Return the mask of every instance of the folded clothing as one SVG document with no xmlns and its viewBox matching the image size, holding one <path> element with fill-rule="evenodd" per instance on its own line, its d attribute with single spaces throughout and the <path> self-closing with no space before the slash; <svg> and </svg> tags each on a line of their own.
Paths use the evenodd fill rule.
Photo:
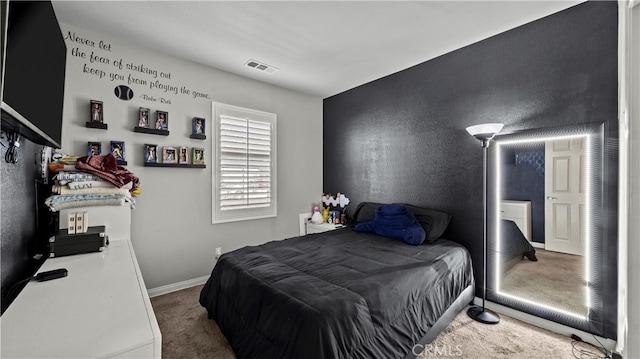
<svg viewBox="0 0 640 359">
<path fill-rule="evenodd" d="M 70 182 L 65 186 L 72 190 L 79 189 L 102 188 L 117 188 L 111 183 L 101 179 L 93 181 Z M 120 188 L 130 190 L 133 188 L 133 184 L 131 181 Z"/>
<path fill-rule="evenodd" d="M 52 195 L 45 200 L 45 204 L 49 207 L 50 211 L 55 212 L 67 208 L 72 208 L 86 206 L 111 205 L 123 205 L 129 201 L 131 208 L 135 208 L 135 200 L 128 196 L 109 194 L 99 194 L 91 193 L 89 194 L 63 195 Z"/>
<path fill-rule="evenodd" d="M 407 243 L 413 245 L 421 245 L 424 241 L 426 237 L 426 233 L 411 211 L 403 205 L 397 204 L 381 205 L 376 209 L 375 216 L 373 220 L 358 223 L 355 227 L 355 231 L 371 233 L 391 238 L 404 240 Z"/>
<path fill-rule="evenodd" d="M 78 194 L 76 195 L 87 194 L 111 194 L 125 196 L 130 196 L 129 190 L 124 188 L 118 188 L 113 186 L 110 183 L 108 187 L 93 187 L 87 188 L 71 189 L 66 186 L 52 186 L 52 193 L 63 195 L 71 195 Z"/>
<path fill-rule="evenodd" d="M 50 171 L 54 172 L 67 171 L 72 171 L 76 169 L 75 164 L 64 164 L 60 162 L 50 162 L 48 166 Z"/>
<path fill-rule="evenodd" d="M 53 177 L 59 185 L 65 185 L 69 183 L 76 182 L 94 181 L 100 179 L 100 177 L 89 173 L 81 172 L 60 171 Z M 73 168 L 75 169 L 75 163 Z"/>
<path fill-rule="evenodd" d="M 133 191 L 137 188 L 138 179 L 135 175 L 124 168 L 125 167 L 118 166 L 115 157 L 111 154 L 107 154 L 105 155 L 97 155 L 85 156 L 78 159 L 75 166 L 77 169 L 91 173 L 111 183 L 116 187 L 120 188 L 131 182 L 133 183 Z"/>
</svg>

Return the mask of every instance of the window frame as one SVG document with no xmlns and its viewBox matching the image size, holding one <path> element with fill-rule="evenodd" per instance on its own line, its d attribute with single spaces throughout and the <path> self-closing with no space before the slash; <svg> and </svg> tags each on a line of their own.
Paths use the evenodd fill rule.
<svg viewBox="0 0 640 359">
<path fill-rule="evenodd" d="M 212 147 L 214 154 L 213 158 L 212 187 L 212 223 L 216 224 L 259 219 L 277 217 L 277 149 L 276 145 L 277 139 L 277 114 L 216 102 L 212 102 L 212 112 L 213 118 L 212 125 Z M 221 127 L 222 117 L 229 117 L 233 118 L 265 122 L 270 123 L 270 151 L 269 155 L 270 161 L 270 180 L 269 190 L 270 202 L 268 206 L 257 208 L 245 208 L 225 210 L 221 210 L 221 194 L 222 154 L 221 147 L 222 143 L 221 138 L 222 134 Z"/>
</svg>

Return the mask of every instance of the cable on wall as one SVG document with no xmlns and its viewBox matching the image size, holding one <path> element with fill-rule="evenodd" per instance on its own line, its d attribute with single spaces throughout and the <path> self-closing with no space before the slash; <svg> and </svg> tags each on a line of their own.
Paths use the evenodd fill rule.
<svg viewBox="0 0 640 359">
<path fill-rule="evenodd" d="M 593 335 L 594 339 L 601 345 L 601 348 L 594 346 L 583 341 L 581 338 L 574 334 L 572 334 L 571 337 L 572 353 L 575 359 L 611 359 L 612 357 L 604 346 L 600 342 L 595 335 Z M 577 344 L 581 343 L 584 345 L 582 348 Z M 598 352 L 594 352 L 593 350 L 598 350 Z"/>
<path fill-rule="evenodd" d="M 5 153 L 5 160 L 7 163 L 16 164 L 18 163 L 18 149 L 20 145 L 19 140 L 20 140 L 20 136 L 18 132 L 9 130 L 10 131 L 6 131 L 6 137 L 8 141 L 8 145 L 7 149 Z"/>
</svg>

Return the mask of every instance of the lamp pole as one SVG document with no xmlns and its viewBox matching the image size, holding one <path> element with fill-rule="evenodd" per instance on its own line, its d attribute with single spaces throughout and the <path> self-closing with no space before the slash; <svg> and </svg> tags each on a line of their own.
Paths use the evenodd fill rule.
<svg viewBox="0 0 640 359">
<path fill-rule="evenodd" d="M 485 307 L 487 275 L 487 213 L 487 159 L 488 147 L 489 143 L 487 139 L 487 141 L 483 141 L 483 245 L 484 249 L 483 254 L 483 298 L 482 307 L 484 310 Z"/>
<path fill-rule="evenodd" d="M 487 228 L 488 224 L 487 215 L 487 154 L 490 141 L 502 128 L 503 124 L 487 124 L 467 127 L 467 131 L 482 142 L 483 154 L 483 278 L 482 301 L 482 307 L 476 306 L 472 306 L 467 310 L 467 314 L 473 319 L 482 323 L 489 324 L 495 324 L 499 323 L 500 319 L 498 315 L 486 309 L 485 305 L 486 297 L 487 271 Z"/>
</svg>

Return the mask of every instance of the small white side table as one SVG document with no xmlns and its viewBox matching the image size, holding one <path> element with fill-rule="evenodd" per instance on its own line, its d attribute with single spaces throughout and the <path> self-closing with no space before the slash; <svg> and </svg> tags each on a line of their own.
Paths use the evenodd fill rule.
<svg viewBox="0 0 640 359">
<path fill-rule="evenodd" d="M 326 232 L 329 231 L 345 227 L 344 225 L 340 224 L 323 223 L 317 224 L 312 223 L 308 222 L 307 224 L 306 222 L 306 234 L 310 234 Z"/>
</svg>

